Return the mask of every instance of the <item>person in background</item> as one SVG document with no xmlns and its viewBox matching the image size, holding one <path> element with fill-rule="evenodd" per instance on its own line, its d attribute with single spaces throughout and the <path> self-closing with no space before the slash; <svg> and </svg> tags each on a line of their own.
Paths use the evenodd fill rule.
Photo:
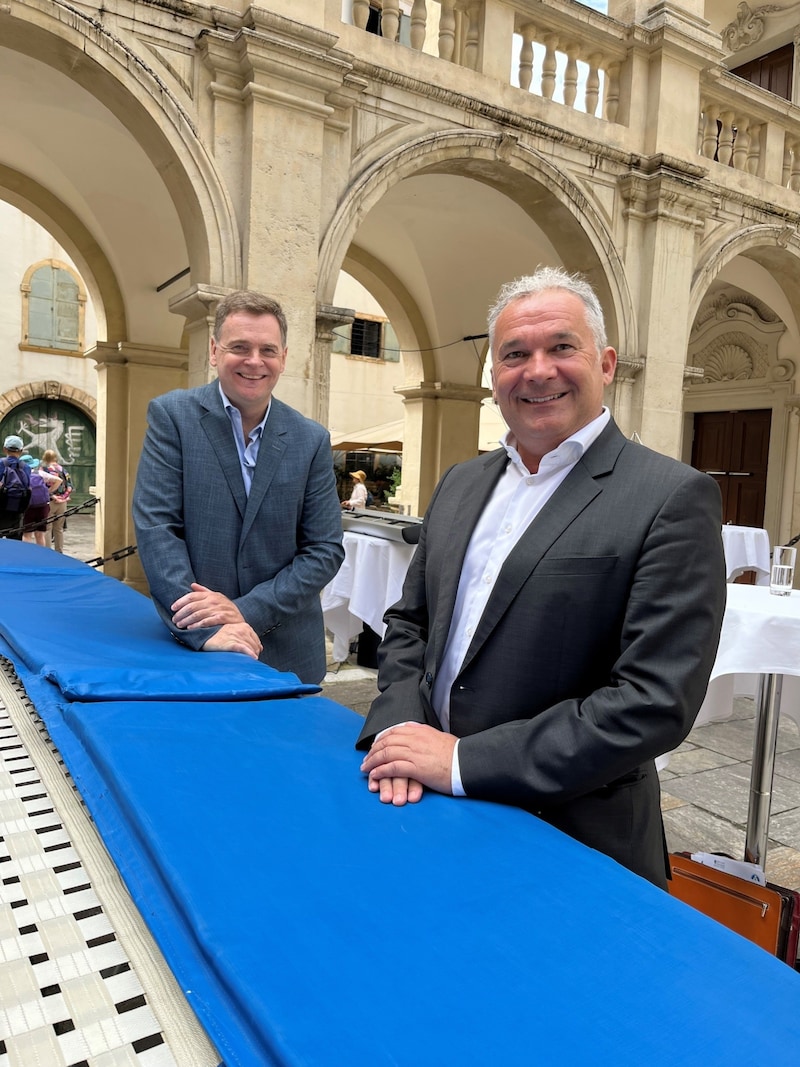
<svg viewBox="0 0 800 1067">
<path fill-rule="evenodd" d="M 366 485 L 366 473 L 360 470 L 356 470 L 350 473 L 350 476 L 353 481 L 353 486 L 350 498 L 346 501 L 342 501 L 342 508 L 349 510 L 356 508 L 366 508 L 368 497 Z"/>
<path fill-rule="evenodd" d="M 41 461 L 41 471 L 57 477 L 58 481 L 50 486 L 50 512 L 53 548 L 57 551 L 63 553 L 65 520 L 64 516 L 67 509 L 67 504 L 72 491 L 71 487 L 64 477 L 66 473 L 63 467 L 58 461 L 58 455 L 54 450 L 49 449 L 44 452 Z"/>
<path fill-rule="evenodd" d="M 176 390 L 151 401 L 132 505 L 139 554 L 158 613 L 175 637 L 195 650 L 239 652 L 316 684 L 326 671 L 325 638 L 320 593 L 344 561 L 342 524 L 328 431 L 272 396 L 287 359 L 287 322 L 280 304 L 261 294 L 242 290 L 229 295 L 218 305 L 210 348 L 210 364 L 217 369 L 218 380 L 190 390 Z"/>
<path fill-rule="evenodd" d="M 419 801 L 425 790 L 505 803 L 525 809 L 659 886 L 667 887 L 668 866 L 655 757 L 679 745 L 693 726 L 715 658 L 726 593 L 719 489 L 712 477 L 624 438 L 603 402 L 604 388 L 613 381 L 617 353 L 606 342 L 603 312 L 595 293 L 584 280 L 557 269 L 543 268 L 502 288 L 489 316 L 493 394 L 509 428 L 499 449 L 448 469 L 433 494 L 399 602 L 386 612 L 387 631 L 379 652 L 378 694 L 357 741 L 369 788 L 387 805 Z"/>
<path fill-rule="evenodd" d="M 50 488 L 60 483 L 59 478 L 41 470 L 40 461 L 27 454 L 21 458 L 30 468 L 30 483 L 31 495 L 29 505 L 25 512 L 23 524 L 23 541 L 34 543 L 46 548 L 49 542 L 48 519 L 50 511 Z"/>
<path fill-rule="evenodd" d="M 24 516 L 30 497 L 30 467 L 21 459 L 23 446 L 21 437 L 12 434 L 5 437 L 3 449 L 4 456 L 0 461 L 0 536 L 22 541 L 22 531 Z"/>
</svg>

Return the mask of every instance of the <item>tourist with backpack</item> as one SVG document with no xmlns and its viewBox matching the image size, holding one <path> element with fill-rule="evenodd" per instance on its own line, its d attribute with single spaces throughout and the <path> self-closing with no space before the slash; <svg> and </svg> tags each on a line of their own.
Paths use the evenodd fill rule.
<svg viewBox="0 0 800 1067">
<path fill-rule="evenodd" d="M 18 435 L 10 435 L 5 438 L 3 450 L 5 454 L 0 460 L 0 536 L 22 541 L 22 528 L 25 514 L 30 498 L 30 468 L 21 458 L 23 443 Z"/>
<path fill-rule="evenodd" d="M 58 461 L 58 455 L 55 450 L 49 449 L 42 454 L 41 471 L 58 477 L 58 482 L 50 487 L 50 514 L 53 546 L 56 551 L 63 553 L 65 520 L 65 513 L 67 509 L 68 502 L 73 490 L 73 484 L 69 473 Z"/>
<path fill-rule="evenodd" d="M 60 482 L 59 477 L 40 471 L 40 460 L 24 454 L 20 459 L 30 467 L 30 501 L 24 515 L 23 528 L 23 540 L 44 547 L 48 547 L 49 535 L 47 520 L 50 512 L 50 485 L 57 486 Z"/>
</svg>

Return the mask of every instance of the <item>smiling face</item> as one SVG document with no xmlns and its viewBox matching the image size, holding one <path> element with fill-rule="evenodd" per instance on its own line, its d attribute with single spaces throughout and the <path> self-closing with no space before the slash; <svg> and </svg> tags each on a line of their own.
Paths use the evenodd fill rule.
<svg viewBox="0 0 800 1067">
<path fill-rule="evenodd" d="M 518 450 L 529 470 L 535 474 L 542 457 L 601 413 L 604 387 L 613 380 L 617 354 L 610 346 L 599 352 L 586 318 L 585 306 L 580 298 L 568 290 L 554 289 L 517 299 L 506 306 L 497 318 L 494 334 L 492 377 L 494 397 L 504 418 L 515 437 Z"/>
<path fill-rule="evenodd" d="M 256 315 L 245 312 L 234 312 L 225 319 L 216 338 L 212 337 L 210 347 L 210 362 L 217 370 L 220 385 L 227 398 L 241 412 L 244 426 L 247 431 L 259 423 L 265 414 L 273 389 L 285 367 L 287 349 L 282 343 L 279 321 L 271 314 Z"/>
</svg>

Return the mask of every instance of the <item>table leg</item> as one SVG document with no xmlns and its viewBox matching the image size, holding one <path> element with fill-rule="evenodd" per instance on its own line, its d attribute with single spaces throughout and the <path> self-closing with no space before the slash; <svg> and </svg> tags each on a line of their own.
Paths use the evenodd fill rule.
<svg viewBox="0 0 800 1067">
<path fill-rule="evenodd" d="M 745 848 L 745 861 L 758 864 L 763 868 L 766 861 L 775 755 L 782 690 L 783 676 L 778 674 L 768 674 L 760 676 L 757 699 L 754 742 Z"/>
</svg>

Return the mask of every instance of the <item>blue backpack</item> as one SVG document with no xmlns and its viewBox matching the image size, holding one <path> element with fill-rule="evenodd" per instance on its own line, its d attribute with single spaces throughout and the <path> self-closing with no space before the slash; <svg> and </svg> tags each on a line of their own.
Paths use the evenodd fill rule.
<svg viewBox="0 0 800 1067">
<path fill-rule="evenodd" d="M 0 459 L 0 511 L 8 513 L 17 514 L 26 510 L 30 501 L 31 494 L 30 483 L 30 472 L 27 464 L 21 463 L 17 456 L 10 456 Z"/>
</svg>

